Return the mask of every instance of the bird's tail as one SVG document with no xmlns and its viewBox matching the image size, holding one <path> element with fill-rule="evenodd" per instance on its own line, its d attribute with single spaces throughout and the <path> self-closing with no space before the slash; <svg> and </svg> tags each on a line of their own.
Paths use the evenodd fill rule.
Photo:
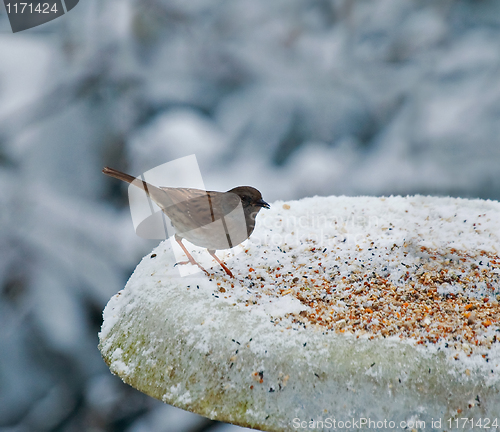
<svg viewBox="0 0 500 432">
<path fill-rule="evenodd" d="M 121 180 L 129 183 L 133 183 L 136 178 L 130 175 L 109 167 L 104 167 L 102 171 L 103 173 L 107 175 Z"/>
<path fill-rule="evenodd" d="M 102 172 L 107 175 L 113 177 L 131 184 L 145 191 L 148 196 L 160 206 L 160 208 L 164 208 L 171 204 L 171 200 L 165 192 L 159 188 L 148 183 L 140 179 L 112 168 L 104 167 Z"/>
</svg>

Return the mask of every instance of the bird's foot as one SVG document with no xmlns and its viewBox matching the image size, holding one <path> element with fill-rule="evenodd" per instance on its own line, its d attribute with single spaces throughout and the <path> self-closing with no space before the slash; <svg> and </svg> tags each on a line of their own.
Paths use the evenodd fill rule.
<svg viewBox="0 0 500 432">
<path fill-rule="evenodd" d="M 182 265 L 190 263 L 197 266 L 203 271 L 204 271 L 207 276 L 210 276 L 207 270 L 200 265 L 191 255 L 187 249 L 185 247 L 182 242 L 182 238 L 180 237 L 176 234 L 175 237 L 176 240 L 186 255 L 188 259 L 188 261 L 179 262 L 174 265 L 174 268 L 177 264 Z"/>
<path fill-rule="evenodd" d="M 208 249 L 209 254 L 217 261 L 224 270 L 228 276 L 229 275 L 232 278 L 234 278 L 234 276 L 227 266 L 215 255 L 215 251 L 209 250 Z"/>
<path fill-rule="evenodd" d="M 178 265 L 183 265 L 190 264 L 198 266 L 202 271 L 204 271 L 207 276 L 211 276 L 210 275 L 207 270 L 198 263 L 193 259 L 193 261 L 190 260 L 186 261 L 176 262 L 174 265 L 174 267 Z"/>
<path fill-rule="evenodd" d="M 221 262 L 220 264 L 222 268 L 223 268 L 227 275 L 234 279 L 235 278 L 231 271 L 229 269 L 225 264 Z"/>
</svg>

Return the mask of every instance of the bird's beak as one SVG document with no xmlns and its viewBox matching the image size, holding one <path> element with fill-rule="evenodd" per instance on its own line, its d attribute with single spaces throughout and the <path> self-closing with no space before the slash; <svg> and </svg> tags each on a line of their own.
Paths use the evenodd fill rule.
<svg viewBox="0 0 500 432">
<path fill-rule="evenodd" d="M 256 202 L 256 205 L 267 209 L 270 209 L 270 205 L 262 199 L 260 199 L 260 200 Z"/>
</svg>

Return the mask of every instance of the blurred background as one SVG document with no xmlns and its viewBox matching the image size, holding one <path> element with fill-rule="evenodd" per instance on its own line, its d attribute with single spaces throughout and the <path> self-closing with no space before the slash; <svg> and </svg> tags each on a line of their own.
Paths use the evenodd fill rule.
<svg viewBox="0 0 500 432">
<path fill-rule="evenodd" d="M 500 200 L 500 0 L 83 0 L 65 16 L 31 30 L 12 34 L 3 3 L 0 13 L 0 432 L 61 431 L 159 431 L 241 431 L 162 404 L 126 386 L 109 372 L 97 348 L 102 311 L 109 298 L 123 287 L 138 261 L 158 243 L 135 236 L 124 186 L 100 173 L 105 164 L 136 175 L 162 163 L 195 153 L 207 188 L 223 191 L 245 183 L 259 188 L 268 202 L 314 195 L 356 195 L 427 194 Z"/>
</svg>

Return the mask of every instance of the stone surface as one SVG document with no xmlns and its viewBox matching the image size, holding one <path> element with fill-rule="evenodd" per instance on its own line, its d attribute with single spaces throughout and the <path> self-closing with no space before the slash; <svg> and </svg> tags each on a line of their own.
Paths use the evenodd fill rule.
<svg viewBox="0 0 500 432">
<path fill-rule="evenodd" d="M 137 389 L 167 403 L 215 419 L 257 429 L 273 431 L 292 431 L 301 421 L 317 421 L 317 431 L 342 421 L 347 430 L 361 429 L 364 422 L 392 421 L 399 427 L 419 428 L 415 421 L 425 421 L 427 430 L 440 418 L 443 430 L 456 430 L 456 418 L 489 418 L 491 426 L 500 422 L 500 370 L 499 283 L 500 205 L 496 201 L 418 197 L 365 198 L 328 197 L 274 203 L 270 211 L 260 213 L 255 234 L 231 255 L 220 253 L 237 278 L 230 280 L 214 262 L 210 278 L 200 273 L 181 278 L 176 270 L 169 241 L 163 243 L 141 261 L 124 290 L 112 298 L 105 309 L 100 341 L 101 352 L 112 372 Z M 209 267 L 205 252 L 194 248 L 195 257 Z"/>
</svg>

